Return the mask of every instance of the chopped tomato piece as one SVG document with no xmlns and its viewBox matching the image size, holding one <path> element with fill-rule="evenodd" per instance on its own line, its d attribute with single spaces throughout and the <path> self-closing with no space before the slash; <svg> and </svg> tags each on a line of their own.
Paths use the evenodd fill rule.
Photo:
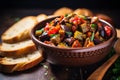
<svg viewBox="0 0 120 80">
<path fill-rule="evenodd" d="M 60 30 L 60 26 L 58 25 L 54 27 L 53 26 L 50 30 L 49 28 L 48 35 L 55 34 Z"/>
<path fill-rule="evenodd" d="M 111 35 L 111 28 L 109 26 L 105 26 L 104 28 L 107 36 L 110 37 Z"/>
</svg>

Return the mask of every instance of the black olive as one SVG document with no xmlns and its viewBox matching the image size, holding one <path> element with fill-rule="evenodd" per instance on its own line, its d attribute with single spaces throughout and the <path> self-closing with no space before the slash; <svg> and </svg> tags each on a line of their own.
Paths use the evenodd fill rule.
<svg viewBox="0 0 120 80">
<path fill-rule="evenodd" d="M 93 40 L 95 44 L 96 45 L 101 43 L 103 41 L 100 41 L 100 39 L 93 38 L 95 39 Z"/>
<path fill-rule="evenodd" d="M 43 34 L 39 36 L 39 40 L 43 42 L 45 41 L 49 41 L 50 39 L 50 38 L 47 33 L 44 32 Z"/>
</svg>

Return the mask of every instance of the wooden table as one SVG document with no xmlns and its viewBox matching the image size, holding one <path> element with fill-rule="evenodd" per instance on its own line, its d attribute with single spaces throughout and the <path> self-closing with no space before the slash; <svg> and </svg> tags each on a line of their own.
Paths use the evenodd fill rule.
<svg viewBox="0 0 120 80">
<path fill-rule="evenodd" d="M 69 67 L 54 65 L 50 64 L 45 61 L 42 62 L 36 66 L 28 70 L 21 72 L 16 72 L 9 74 L 4 73 L 0 73 L 0 80 L 81 80 L 81 76 L 80 78 L 81 72 L 83 76 L 82 75 L 83 80 L 86 80 L 89 75 L 98 67 L 104 62 L 106 61 L 106 58 L 101 61 L 95 64 L 82 67 Z M 51 15 L 55 10 L 53 9 L 10 9 L 6 10 L 2 10 L 2 12 L 0 14 L 0 37 L 1 35 L 1 34 L 19 19 L 21 19 L 23 17 L 33 15 L 35 16 L 41 13 L 46 13 L 44 14 Z M 110 16 L 114 20 L 115 26 L 116 28 L 120 28 L 119 20 L 120 18 L 119 13 L 120 15 L 120 11 L 115 10 L 109 11 L 111 10 L 105 11 L 107 10 L 92 10 L 95 12 L 104 13 Z M 107 78 L 103 79 L 106 80 L 106 79 Z M 82 68 L 82 72 L 81 70 Z"/>
</svg>

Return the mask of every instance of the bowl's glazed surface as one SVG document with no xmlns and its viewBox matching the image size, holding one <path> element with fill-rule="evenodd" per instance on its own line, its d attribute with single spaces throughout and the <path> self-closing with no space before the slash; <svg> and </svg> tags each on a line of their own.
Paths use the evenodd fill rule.
<svg viewBox="0 0 120 80">
<path fill-rule="evenodd" d="M 69 66 L 83 66 L 93 64 L 100 61 L 101 60 L 109 53 L 111 48 L 112 48 L 116 38 L 116 32 L 113 26 L 107 22 L 101 19 L 99 19 L 102 23 L 106 24 L 112 28 L 112 37 L 108 40 L 100 44 L 96 45 L 92 47 L 84 48 L 60 48 L 48 45 L 42 42 L 35 37 L 35 32 L 37 29 L 41 29 L 40 28 L 45 26 L 46 22 L 49 22 L 55 18 L 54 16 L 53 18 L 49 18 L 43 21 L 42 21 L 32 29 L 31 33 L 31 37 L 36 46 L 38 50 L 43 51 L 43 55 L 48 62 L 52 64 L 55 64 Z"/>
</svg>

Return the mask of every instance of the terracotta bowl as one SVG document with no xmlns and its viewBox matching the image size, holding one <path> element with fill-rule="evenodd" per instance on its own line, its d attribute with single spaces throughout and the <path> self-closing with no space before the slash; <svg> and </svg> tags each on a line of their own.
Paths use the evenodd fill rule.
<svg viewBox="0 0 120 80">
<path fill-rule="evenodd" d="M 105 42 L 104 42 L 93 47 L 83 48 L 60 48 L 48 45 L 38 40 L 35 36 L 35 32 L 36 30 L 41 28 L 45 26 L 46 22 L 49 22 L 55 18 L 56 17 L 52 17 L 52 18 L 47 19 L 43 21 L 42 21 L 32 29 L 31 33 L 31 37 L 37 48 L 41 53 L 42 50 L 44 58 L 49 62 L 49 63 L 58 65 L 71 66 L 84 66 L 96 63 L 103 59 L 110 51 L 110 50 L 112 47 L 115 41 L 116 37 L 116 33 L 115 29 L 112 25 L 105 21 L 101 19 L 99 20 L 103 23 L 109 25 L 112 29 L 112 33 L 113 33 L 111 38 Z"/>
</svg>

